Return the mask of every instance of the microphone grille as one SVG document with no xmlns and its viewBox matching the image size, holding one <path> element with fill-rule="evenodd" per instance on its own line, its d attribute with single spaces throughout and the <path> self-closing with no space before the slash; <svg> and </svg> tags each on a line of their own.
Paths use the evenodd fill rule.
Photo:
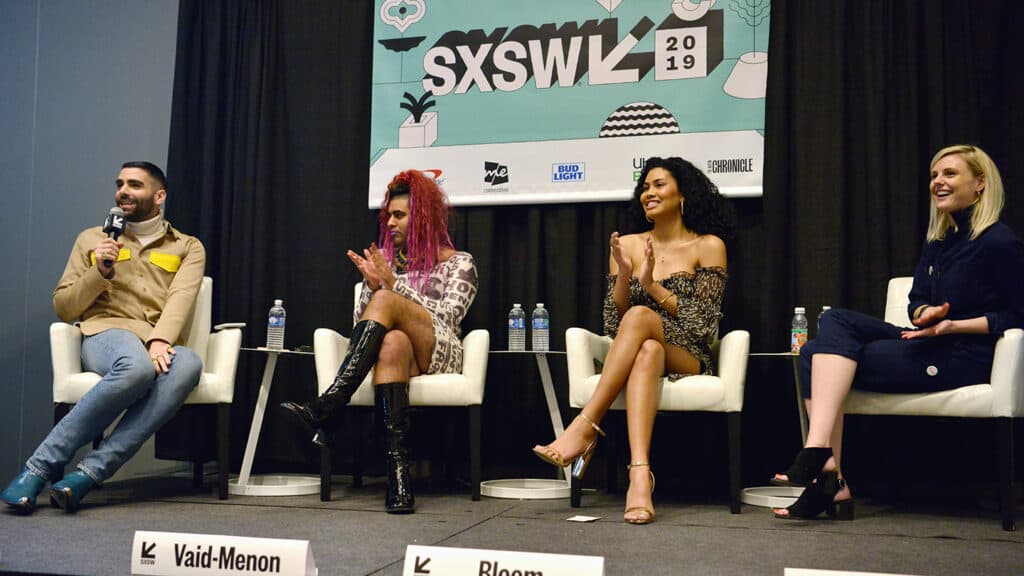
<svg viewBox="0 0 1024 576">
<path fill-rule="evenodd" d="M 119 207 L 115 206 L 110 209 L 109 214 L 123 216 L 124 214 L 123 210 Z"/>
</svg>

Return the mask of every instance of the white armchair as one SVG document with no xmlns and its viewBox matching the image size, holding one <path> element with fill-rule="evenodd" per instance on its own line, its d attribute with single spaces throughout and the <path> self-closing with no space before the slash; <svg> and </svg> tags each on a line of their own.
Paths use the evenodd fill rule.
<svg viewBox="0 0 1024 576">
<path fill-rule="evenodd" d="M 465 407 L 468 411 L 468 420 L 471 496 L 472 500 L 480 500 L 481 463 L 480 450 L 480 417 L 485 385 L 489 348 L 489 332 L 484 329 L 475 329 L 463 337 L 464 357 L 462 373 L 421 375 L 411 379 L 409 388 L 410 406 L 419 407 Z M 348 350 L 350 340 L 332 329 L 320 328 L 314 331 L 314 350 L 319 395 L 331 385 Z M 374 407 L 374 397 L 371 371 L 352 397 L 349 406 L 356 407 Z M 331 466 L 329 448 L 321 447 L 321 501 L 331 500 L 330 485 Z M 362 442 L 354 442 L 353 485 L 358 488 L 362 485 L 362 469 L 359 448 Z M 355 285 L 355 302 L 359 302 L 362 282 Z"/>
<path fill-rule="evenodd" d="M 211 332 L 212 300 L 212 278 L 204 277 L 198 294 L 192 317 L 185 329 L 185 345 L 196 353 L 203 361 L 203 372 L 199 384 L 187 398 L 184 404 L 216 404 L 218 408 L 217 428 L 218 498 L 227 499 L 230 404 L 233 400 L 234 383 L 241 341 L 241 329 L 231 328 Z M 54 425 L 101 379 L 98 374 L 82 370 L 81 351 L 82 334 L 78 326 L 56 321 L 50 327 L 50 340 L 53 377 Z M 198 489 L 202 482 L 202 462 L 194 462 L 194 483 Z"/>
<path fill-rule="evenodd" d="M 851 390 L 845 405 L 845 413 L 852 414 L 910 416 L 928 416 L 995 419 L 997 451 L 996 456 L 1000 476 L 999 485 L 1002 528 L 1008 531 L 1015 530 L 1013 491 L 1014 479 L 1013 419 L 1024 415 L 1024 330 L 1012 329 L 1006 331 L 996 344 L 994 359 L 989 383 L 981 383 L 935 393 L 897 394 Z M 884 320 L 897 325 L 909 325 L 908 310 L 909 294 L 913 281 L 913 277 L 895 277 L 889 281 Z"/>
<path fill-rule="evenodd" d="M 716 361 L 716 376 L 695 375 L 673 380 L 662 378 L 658 411 L 697 411 L 726 413 L 727 418 L 730 470 L 730 509 L 732 513 L 740 513 L 740 417 L 743 406 L 744 389 L 749 350 L 750 334 L 743 330 L 733 330 L 711 347 Z M 610 337 L 600 336 L 582 328 L 571 328 L 566 331 L 566 340 L 569 383 L 569 404 L 579 410 L 590 400 L 600 378 L 599 364 L 603 363 L 612 341 Z M 571 506 L 580 506 L 581 483 L 573 479 L 571 491 Z M 608 458 L 609 472 L 609 490 L 613 488 L 615 457 L 610 454 Z M 623 392 L 612 405 L 611 410 L 625 410 L 625 397 Z"/>
</svg>

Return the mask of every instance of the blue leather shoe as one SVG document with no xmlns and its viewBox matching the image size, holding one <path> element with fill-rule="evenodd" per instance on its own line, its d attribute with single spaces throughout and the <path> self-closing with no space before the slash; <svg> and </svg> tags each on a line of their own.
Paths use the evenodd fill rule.
<svg viewBox="0 0 1024 576">
<path fill-rule="evenodd" d="M 60 481 L 52 485 L 50 490 L 51 504 L 56 507 L 63 509 L 67 512 L 73 512 L 78 509 L 81 501 L 88 492 L 95 486 L 95 482 L 88 475 L 81 471 L 74 471 L 66 476 Z"/>
<path fill-rule="evenodd" d="M 35 474 L 26 468 L 5 488 L 0 496 L 4 503 L 16 508 L 20 511 L 27 514 L 33 511 L 36 505 L 36 498 L 46 484 L 46 480 Z"/>
</svg>

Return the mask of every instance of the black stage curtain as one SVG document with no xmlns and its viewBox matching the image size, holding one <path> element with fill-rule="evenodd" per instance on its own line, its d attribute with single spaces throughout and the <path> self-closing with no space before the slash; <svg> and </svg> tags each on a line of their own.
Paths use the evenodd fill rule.
<svg viewBox="0 0 1024 576">
<path fill-rule="evenodd" d="M 1009 195 L 1005 221 L 1024 232 L 1024 207 L 1012 194 L 1021 178 L 1022 113 L 1016 104 L 1024 94 L 1012 37 L 1024 24 L 1017 3 L 813 2 L 774 0 L 772 7 L 766 129 L 765 197 L 735 201 L 740 226 L 729 244 L 730 278 L 721 330 L 743 328 L 752 332 L 752 351 L 779 351 L 788 345 L 788 325 L 793 305 L 806 305 L 812 317 L 823 304 L 881 312 L 887 277 L 912 273 L 927 225 L 927 170 L 931 154 L 944 145 L 969 141 L 984 147 L 1001 167 Z M 175 225 L 202 238 L 209 253 L 208 273 L 215 277 L 215 321 L 248 321 L 245 345 L 263 343 L 266 312 L 273 298 L 284 298 L 289 313 L 286 345 L 310 344 L 314 328 L 325 326 L 349 333 L 353 283 L 359 278 L 343 251 L 364 246 L 376 237 L 375 211 L 366 210 L 373 3 L 362 1 L 181 1 L 168 173 L 172 191 L 167 213 Z M 480 273 L 480 293 L 463 327 L 490 329 L 492 348 L 504 348 L 506 315 L 512 303 L 544 302 L 552 313 L 552 349 L 563 349 L 565 328 L 580 325 L 599 332 L 609 233 L 636 231 L 622 203 L 458 208 L 451 219 L 456 246 L 474 253 Z M 485 473 L 543 471 L 527 448 L 552 436 L 533 367 L 511 359 L 491 358 L 485 409 Z M 786 465 L 799 444 L 788 367 L 751 360 L 743 425 L 745 482 L 751 484 Z M 720 493 L 725 485 L 724 426 L 698 417 L 658 421 L 654 457 L 661 471 L 677 460 L 704 463 L 689 468 Z M 311 468 L 315 455 L 300 432 L 271 414 L 264 426 L 258 463 Z M 245 355 L 236 390 L 233 451 L 238 461 L 255 398 L 262 358 Z M 314 389 L 311 361 L 290 360 L 280 367 L 271 401 L 309 397 Z M 564 364 L 555 365 L 555 377 L 564 383 Z"/>
</svg>

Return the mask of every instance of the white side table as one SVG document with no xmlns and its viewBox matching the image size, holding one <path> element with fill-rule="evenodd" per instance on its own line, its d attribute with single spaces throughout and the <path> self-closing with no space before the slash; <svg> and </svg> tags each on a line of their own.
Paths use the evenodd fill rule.
<svg viewBox="0 0 1024 576">
<path fill-rule="evenodd" d="M 741 492 L 741 502 L 761 507 L 784 508 L 792 504 L 803 491 L 804 487 L 776 486 L 759 486 L 744 488 Z M 807 439 L 808 425 L 806 410 L 803 401 L 799 373 L 799 354 L 791 352 L 780 352 L 776 353 L 749 353 L 753 357 L 770 357 L 787 359 L 791 362 L 801 430 L 801 447 Z"/>
<path fill-rule="evenodd" d="M 264 347 L 254 348 L 244 348 L 240 350 L 265 353 L 267 357 L 265 366 L 239 476 L 229 481 L 228 490 L 230 494 L 256 496 L 282 496 L 318 494 L 320 489 L 320 476 L 280 474 L 251 475 L 252 465 L 273 378 L 278 358 L 282 355 L 305 356 L 313 356 L 313 352 L 304 352 L 289 350 L 272 350 Z"/>
<path fill-rule="evenodd" d="M 570 484 L 568 480 L 569 468 L 559 470 L 559 479 L 539 479 L 533 478 L 488 480 L 480 483 L 480 495 L 496 498 L 525 499 L 553 499 L 568 498 L 570 494 Z M 550 355 L 566 356 L 566 351 L 522 351 L 490 350 L 489 355 L 528 355 L 534 357 L 540 374 L 546 402 L 554 433 L 556 438 L 562 435 L 564 429 L 547 358 Z"/>
</svg>

